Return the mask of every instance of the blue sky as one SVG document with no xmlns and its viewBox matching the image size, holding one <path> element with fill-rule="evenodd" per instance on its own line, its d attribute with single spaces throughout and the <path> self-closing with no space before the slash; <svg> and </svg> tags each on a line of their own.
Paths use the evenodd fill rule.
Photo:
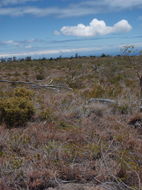
<svg viewBox="0 0 142 190">
<path fill-rule="evenodd" d="M 27 56 L 38 57 L 43 57 L 70 56 L 76 53 L 80 55 L 97 55 L 103 53 L 111 53 L 115 52 L 120 53 L 120 48 L 125 45 L 133 45 L 140 50 L 142 46 L 142 0 L 85 0 L 87 1 L 79 0 L 0 0 L 0 24 L 1 28 L 0 33 L 0 57 L 8 57 L 19 56 L 23 57 Z"/>
</svg>

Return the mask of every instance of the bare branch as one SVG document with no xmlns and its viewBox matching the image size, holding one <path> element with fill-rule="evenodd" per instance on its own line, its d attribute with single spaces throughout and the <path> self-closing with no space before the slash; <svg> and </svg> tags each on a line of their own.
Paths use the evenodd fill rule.
<svg viewBox="0 0 142 190">
<path fill-rule="evenodd" d="M 31 85 L 31 87 L 36 89 L 37 87 L 37 89 L 41 88 L 50 89 L 57 89 L 55 90 L 59 89 L 57 90 L 64 89 L 71 90 L 73 89 L 69 87 L 64 85 L 53 85 L 51 84 L 52 80 L 48 83 L 50 84 L 44 85 L 42 85 L 31 82 L 19 81 L 14 81 L 4 80 L 0 80 L 0 82 L 12 83 L 13 85 L 13 83 L 16 84 L 22 84 Z"/>
</svg>

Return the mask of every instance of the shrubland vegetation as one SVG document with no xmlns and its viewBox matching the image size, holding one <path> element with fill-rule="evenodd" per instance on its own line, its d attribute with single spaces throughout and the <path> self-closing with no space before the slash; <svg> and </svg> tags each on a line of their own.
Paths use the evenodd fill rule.
<svg viewBox="0 0 142 190">
<path fill-rule="evenodd" d="M 27 121 L 31 119 L 34 113 L 34 108 L 31 101 L 32 91 L 29 90 L 25 88 L 16 88 L 14 91 L 12 96 L 8 97 L 3 97 L 0 101 L 0 113 L 1 123 L 5 123 L 7 126 L 8 127 L 24 126 L 25 125 Z"/>
<path fill-rule="evenodd" d="M 82 190 L 142 190 L 142 114 L 140 111 L 141 99 L 139 79 L 136 72 L 142 72 L 142 56 L 117 56 L 113 57 L 104 55 L 100 57 L 84 57 L 35 60 L 30 59 L 10 62 L 0 62 L 0 80 L 12 81 L 11 83 L 5 82 L 0 82 L 0 183 L 0 190 L 45 190 L 49 189 Z M 38 88 L 29 83 L 23 84 L 17 84 L 16 81 L 21 81 L 30 82 L 42 85 L 53 85 L 54 88 Z M 95 101 L 93 98 L 105 98 L 115 100 L 115 103 L 103 103 Z M 130 63 L 129 59 L 135 60 Z M 56 86 L 60 86 L 62 88 L 55 88 Z"/>
</svg>

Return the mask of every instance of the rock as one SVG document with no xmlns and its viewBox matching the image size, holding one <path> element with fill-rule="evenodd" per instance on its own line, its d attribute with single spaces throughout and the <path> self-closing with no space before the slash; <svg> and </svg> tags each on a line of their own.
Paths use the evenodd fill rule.
<svg viewBox="0 0 142 190">
<path fill-rule="evenodd" d="M 118 103 L 114 100 L 110 99 L 96 98 L 90 98 L 88 101 L 88 103 L 98 102 L 102 103 L 111 104 L 116 104 Z"/>
<path fill-rule="evenodd" d="M 142 112 L 142 106 L 139 107 L 140 112 Z"/>
<path fill-rule="evenodd" d="M 83 187 L 83 185 L 81 184 L 64 184 L 66 185 L 62 185 L 56 190 L 84 190 Z"/>
<path fill-rule="evenodd" d="M 128 125 L 132 125 L 136 128 L 142 128 L 142 113 L 139 113 L 133 116 L 129 119 Z"/>
<path fill-rule="evenodd" d="M 102 184 L 98 185 L 88 184 L 81 184 L 72 183 L 68 184 L 62 184 L 59 186 L 55 188 L 49 188 L 45 190 L 120 190 L 118 185 L 114 183 L 107 184 L 107 183 Z"/>
<path fill-rule="evenodd" d="M 118 185 L 114 184 L 116 183 L 109 184 L 106 183 L 96 186 L 96 189 L 93 190 L 120 190 Z M 123 190 L 124 190 L 124 189 L 123 188 Z"/>
</svg>

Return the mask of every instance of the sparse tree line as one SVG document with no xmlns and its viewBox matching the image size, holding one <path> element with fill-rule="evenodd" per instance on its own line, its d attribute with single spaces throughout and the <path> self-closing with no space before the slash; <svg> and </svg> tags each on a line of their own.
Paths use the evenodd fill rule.
<svg viewBox="0 0 142 190">
<path fill-rule="evenodd" d="M 10 62 L 23 61 L 31 61 L 32 60 L 31 56 L 28 56 L 24 58 L 18 58 L 14 56 L 15 57 L 1 58 L 0 57 L 0 62 Z"/>
<path fill-rule="evenodd" d="M 2 57 L 0 58 L 0 62 L 15 62 L 20 61 L 18 62 L 25 61 L 40 60 L 50 60 L 48 61 L 63 59 L 69 58 L 70 59 L 76 58 L 91 57 L 96 57 L 95 55 L 86 56 L 82 56 L 78 55 L 78 54 L 77 52 L 74 56 L 66 57 L 59 56 L 55 58 L 52 57 L 48 58 L 44 57 L 35 59 L 34 57 L 34 59 L 30 56 L 24 57 L 26 58 L 22 57 L 24 58 L 20 58 L 13 56 L 15 57 L 11 57 L 5 58 L 7 57 Z M 111 55 L 103 53 L 99 56 L 96 56 L 99 57 L 111 57 Z M 121 56 L 119 55 L 118 55 L 116 56 Z"/>
<path fill-rule="evenodd" d="M 32 58 L 31 56 L 27 56 L 22 58 L 19 58 L 15 56 L 6 58 L 7 57 L 2 57 L 0 58 L 0 62 L 15 62 L 20 61 L 18 62 L 25 61 L 40 60 L 47 60 L 51 61 L 54 60 L 67 59 L 65 58 L 71 59 L 75 58 L 94 57 L 112 57 L 112 55 L 103 53 L 99 55 L 95 56 L 97 55 L 81 56 L 77 53 L 76 52 L 74 56 L 66 57 L 62 57 L 61 55 L 57 57 L 52 57 L 48 58 L 44 57 L 40 58 Z M 122 56 L 126 56 L 130 58 L 130 56 L 137 55 L 141 55 L 142 52 L 140 51 L 141 52 L 136 52 L 135 47 L 131 45 L 129 46 L 124 46 L 122 49 L 122 53 L 120 54 L 114 55 L 118 57 Z M 128 60 L 131 62 L 133 62 L 130 59 Z"/>
</svg>

